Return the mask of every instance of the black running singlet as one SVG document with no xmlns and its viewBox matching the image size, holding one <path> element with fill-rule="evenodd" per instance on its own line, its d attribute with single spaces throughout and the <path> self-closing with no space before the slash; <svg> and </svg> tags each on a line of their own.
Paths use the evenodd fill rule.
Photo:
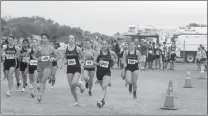
<svg viewBox="0 0 208 116">
<path fill-rule="evenodd" d="M 134 53 L 135 54 L 130 54 L 130 51 L 128 51 L 128 53 L 126 57 L 126 61 L 127 67 L 133 67 L 138 66 L 138 56 L 136 54 L 136 49 Z"/>
<path fill-rule="evenodd" d="M 7 44 L 7 48 L 5 49 L 5 53 L 6 55 L 5 60 L 14 60 L 15 59 L 15 55 L 17 51 L 16 50 L 14 45 L 11 49 Z"/>
<path fill-rule="evenodd" d="M 101 60 L 101 64 L 97 66 L 98 71 L 99 70 L 106 71 L 110 71 L 110 69 L 112 62 L 110 51 L 108 48 L 108 52 L 107 55 L 104 55 L 102 52 L 102 50 L 100 50 L 100 54 L 97 59 L 97 62 L 100 62 Z"/>
<path fill-rule="evenodd" d="M 79 55 L 77 51 L 77 49 L 76 45 L 73 51 L 69 51 L 68 46 L 67 46 L 65 55 L 66 55 L 67 62 L 67 66 L 68 66 L 72 67 L 70 66 L 75 67 L 80 67 L 81 66 L 79 60 Z"/>
</svg>

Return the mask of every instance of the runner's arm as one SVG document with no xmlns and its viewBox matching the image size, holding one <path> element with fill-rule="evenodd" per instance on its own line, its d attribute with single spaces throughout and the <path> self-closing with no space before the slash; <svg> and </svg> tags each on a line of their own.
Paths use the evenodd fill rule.
<svg viewBox="0 0 208 116">
<path fill-rule="evenodd" d="M 59 55 L 58 51 L 56 51 L 52 46 L 52 52 L 55 56 L 54 61 L 58 61 L 60 59 L 60 55 Z"/>
<path fill-rule="evenodd" d="M 137 58 L 138 62 L 138 64 L 141 60 L 141 53 L 137 50 L 136 49 L 136 54 L 138 57 L 137 56 L 138 60 Z"/>
<path fill-rule="evenodd" d="M 19 58 L 21 55 L 20 51 L 22 50 L 18 47 L 16 46 L 15 45 L 16 52 L 17 50 L 16 57 L 17 58 Z"/>
<path fill-rule="evenodd" d="M 82 49 L 79 47 L 77 47 L 77 51 L 80 57 L 80 64 L 82 64 L 83 58 L 84 60 Z"/>
<path fill-rule="evenodd" d="M 123 57 L 124 63 L 124 67 L 126 67 L 127 66 L 126 61 L 126 57 L 128 52 L 126 51 L 124 51 Z"/>
<path fill-rule="evenodd" d="M 118 63 L 118 57 L 114 51 L 110 51 L 111 54 L 113 58 L 110 58 L 116 63 Z"/>
<path fill-rule="evenodd" d="M 35 49 L 33 56 L 32 56 L 34 60 L 36 60 L 41 61 L 41 57 L 39 57 L 40 52 L 40 48 L 39 47 L 36 51 Z"/>
<path fill-rule="evenodd" d="M 65 63 L 66 55 L 65 56 L 66 52 L 66 49 L 64 50 L 62 56 L 63 54 L 61 66 Z"/>
<path fill-rule="evenodd" d="M 31 51 L 31 49 L 28 49 L 25 56 L 28 57 L 29 57 L 29 55 Z"/>
<path fill-rule="evenodd" d="M 98 51 L 94 56 L 94 60 L 93 58 L 94 62 L 93 61 L 94 65 L 99 65 L 99 62 L 98 64 L 97 59 L 100 54 Z"/>
<path fill-rule="evenodd" d="M 5 50 L 7 46 L 3 46 L 3 48 L 1 49 L 1 53 L 2 55 Z"/>
</svg>

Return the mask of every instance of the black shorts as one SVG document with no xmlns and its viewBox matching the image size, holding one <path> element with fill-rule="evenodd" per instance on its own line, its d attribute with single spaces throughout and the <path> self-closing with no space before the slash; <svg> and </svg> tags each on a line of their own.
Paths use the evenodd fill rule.
<svg viewBox="0 0 208 116">
<path fill-rule="evenodd" d="M 167 62 L 169 60 L 164 56 L 166 55 L 162 54 L 162 60 L 163 62 Z"/>
<path fill-rule="evenodd" d="M 15 60 L 17 61 L 16 69 L 20 68 L 20 63 L 19 59 Z"/>
<path fill-rule="evenodd" d="M 26 69 L 28 64 L 24 62 L 20 62 L 20 71 L 25 71 L 25 69 Z"/>
<path fill-rule="evenodd" d="M 97 76 L 98 81 L 99 80 L 103 80 L 103 77 L 106 76 L 111 76 L 111 71 L 105 71 L 97 70 L 96 74 Z"/>
<path fill-rule="evenodd" d="M 52 67 L 55 66 L 57 66 L 57 61 L 53 61 L 52 63 Z"/>
<path fill-rule="evenodd" d="M 170 59 L 171 61 L 175 61 L 176 59 L 176 54 L 171 54 Z"/>
<path fill-rule="evenodd" d="M 4 70 L 9 70 L 10 68 L 11 67 L 15 67 L 16 65 L 16 60 L 14 59 L 5 59 L 4 64 Z"/>
<path fill-rule="evenodd" d="M 84 70 L 91 71 L 95 71 L 95 68 L 85 68 L 84 66 Z"/>
<path fill-rule="evenodd" d="M 139 70 L 138 64 L 137 66 L 127 66 L 125 69 L 125 71 L 129 71 L 133 72 L 137 70 Z"/>
<path fill-rule="evenodd" d="M 81 74 L 81 67 L 80 66 L 78 67 L 67 66 L 67 74 L 72 73 L 73 74 L 77 73 L 76 72 Z"/>
<path fill-rule="evenodd" d="M 153 55 L 148 53 L 148 58 L 147 56 L 146 62 L 152 62 L 153 60 Z"/>
<path fill-rule="evenodd" d="M 34 71 L 37 70 L 37 66 L 33 65 L 29 65 L 28 70 L 29 70 L 29 74 L 34 74 Z"/>
<path fill-rule="evenodd" d="M 160 55 L 155 55 L 155 59 L 160 59 Z"/>
</svg>

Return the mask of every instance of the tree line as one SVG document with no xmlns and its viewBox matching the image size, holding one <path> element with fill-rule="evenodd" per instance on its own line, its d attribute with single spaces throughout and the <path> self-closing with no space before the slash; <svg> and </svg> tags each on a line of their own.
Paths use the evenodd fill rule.
<svg viewBox="0 0 208 116">
<path fill-rule="evenodd" d="M 15 36 L 15 38 L 19 38 L 24 37 L 24 38 L 29 37 L 33 34 L 36 35 L 40 35 L 41 33 L 45 33 L 49 34 L 51 38 L 56 37 L 56 38 L 60 38 L 64 36 L 68 36 L 68 35 L 72 34 L 79 40 L 83 39 L 84 37 L 88 37 L 92 38 L 101 37 L 105 39 L 113 39 L 113 37 L 97 32 L 92 33 L 89 31 L 85 31 L 79 27 L 72 27 L 65 25 L 61 25 L 51 19 L 46 19 L 42 17 L 36 16 L 32 16 L 34 17 L 23 17 L 13 18 L 7 17 L 1 18 L 1 24 L 2 36 L 7 36 L 11 34 Z"/>
</svg>

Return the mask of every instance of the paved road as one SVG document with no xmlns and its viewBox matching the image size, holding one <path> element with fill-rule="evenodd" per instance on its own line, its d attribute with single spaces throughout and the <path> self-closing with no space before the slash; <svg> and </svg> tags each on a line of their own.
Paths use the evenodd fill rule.
<svg viewBox="0 0 208 116">
<path fill-rule="evenodd" d="M 71 95 L 64 70 L 59 70 L 57 74 L 57 81 L 56 86 L 51 92 L 48 86 L 41 104 L 37 103 L 37 100 L 31 98 L 25 93 L 15 91 L 15 87 L 13 87 L 12 97 L 5 97 L 5 91 L 7 88 L 7 81 L 2 81 L 1 84 L 1 107 L 2 115 L 10 114 L 11 115 L 29 115 L 33 114 L 46 115 L 74 115 L 72 114 L 81 115 L 90 115 L 95 114 L 116 115 L 123 114 L 128 115 L 132 114 L 157 115 L 207 115 L 207 80 L 203 80 L 197 79 L 199 76 L 199 72 L 193 71 L 196 69 L 194 64 L 185 66 L 183 65 L 176 65 L 176 71 L 144 71 L 140 72 L 138 82 L 138 96 L 137 100 L 133 100 L 132 94 L 128 93 L 128 88 L 124 86 L 124 81 L 120 77 L 120 70 L 112 70 L 112 87 L 109 88 L 105 106 L 101 109 L 96 107 L 96 103 L 100 96 L 101 91 L 99 85 L 95 84 L 92 91 L 93 96 L 89 97 L 86 90 L 84 94 L 79 94 L 79 98 L 82 106 L 78 108 L 74 108 L 67 106 L 73 102 L 73 99 Z M 169 110 L 162 110 L 159 108 L 163 106 L 168 84 L 169 79 L 173 80 L 173 82 L 175 106 L 178 110 L 173 111 Z M 192 82 L 193 88 L 187 89 L 183 88 L 184 82 L 186 75 L 187 68 L 191 69 Z"/>
</svg>

